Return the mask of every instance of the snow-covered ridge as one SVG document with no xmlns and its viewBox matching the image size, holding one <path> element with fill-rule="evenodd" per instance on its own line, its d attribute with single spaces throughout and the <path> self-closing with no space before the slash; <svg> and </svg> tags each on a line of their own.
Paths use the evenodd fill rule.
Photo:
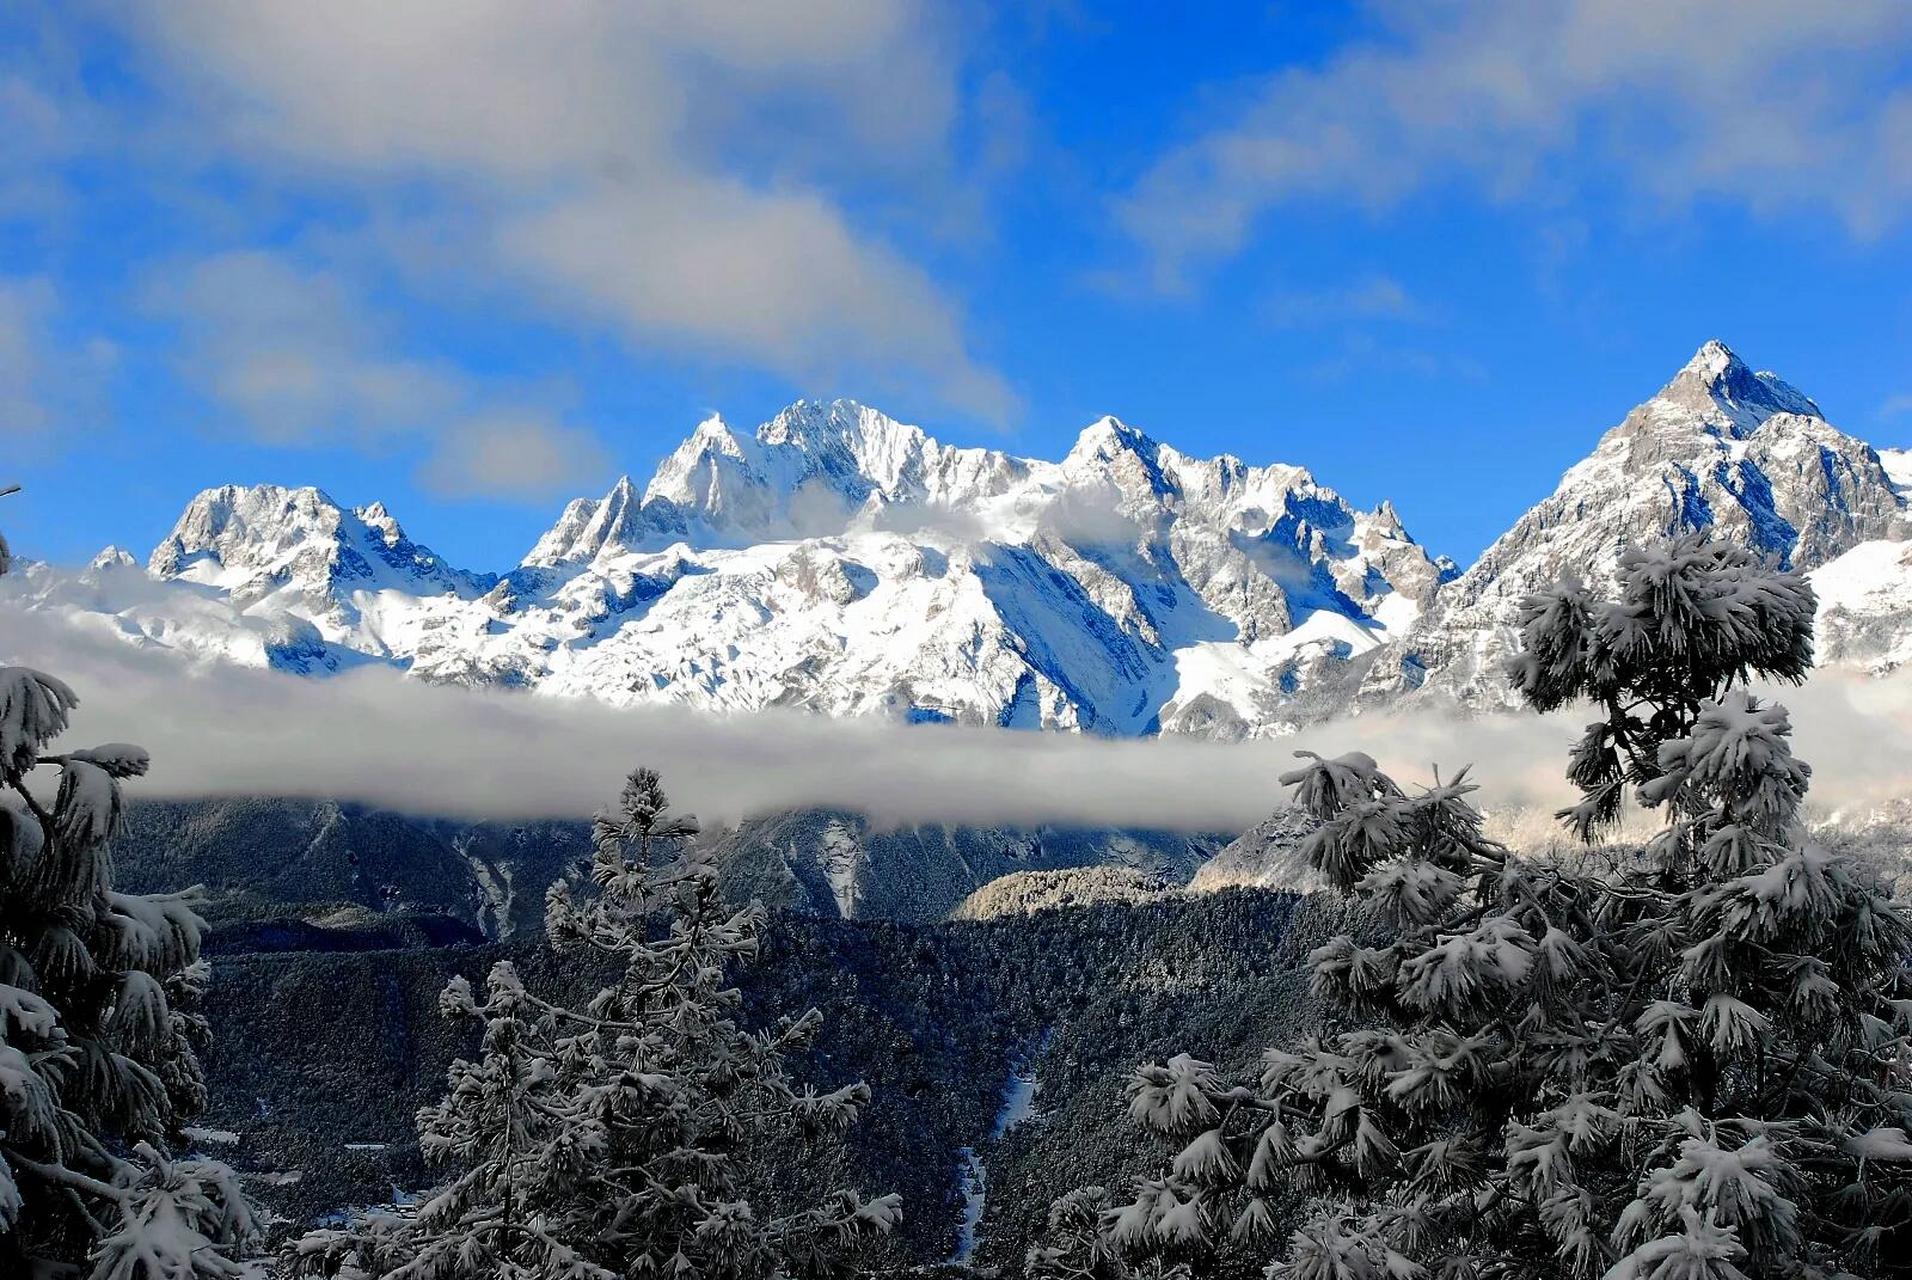
<svg viewBox="0 0 1912 1280">
<path fill-rule="evenodd" d="M 861 404 L 799 402 L 747 434 L 714 417 L 699 424 L 644 485 L 622 477 L 603 497 L 575 499 L 516 567 L 501 575 L 461 572 L 409 538 L 382 504 L 349 510 L 317 490 L 227 486 L 198 495 L 140 573 L 121 555 L 72 576 L 39 569 L 25 580 L 28 604 L 90 615 L 135 641 L 317 674 L 368 660 L 398 664 L 425 680 L 520 686 L 620 703 L 675 702 L 718 711 L 792 705 L 822 712 L 1134 734 L 1171 730 L 1234 736 L 1262 731 L 1283 705 L 1335 667 L 1402 631 L 1423 608 L 1449 569 L 1411 539 L 1391 505 L 1360 511 L 1298 466 L 1191 457 L 1112 417 L 1092 422 L 1058 462 L 948 445 Z"/>
<path fill-rule="evenodd" d="M 381 503 L 350 510 L 315 489 L 229 486 L 199 494 L 145 565 L 114 549 L 75 575 L 36 566 L 12 583 L 12 597 L 144 644 L 315 675 L 376 661 L 437 682 L 521 687 L 621 704 L 668 702 L 715 711 L 793 706 L 828 713 L 1130 734 L 1265 735 L 1329 714 L 1438 698 L 1479 706 L 1505 701 L 1499 670 L 1520 596 L 1569 569 L 1598 578 L 1626 545 L 1702 527 L 1814 573 L 1822 591 L 1821 650 L 1830 659 L 1884 670 L 1912 656 L 1912 459 L 1838 431 L 1807 395 L 1709 341 L 1660 391 L 1627 415 L 1463 575 L 1412 540 L 1391 503 L 1361 511 L 1298 466 L 1190 456 L 1111 416 L 1089 424 L 1059 461 L 951 445 L 853 401 L 798 402 L 750 432 L 707 418 L 641 483 L 621 477 L 603 497 L 574 499 L 518 565 L 500 574 L 462 572 L 410 539 Z"/>
</svg>

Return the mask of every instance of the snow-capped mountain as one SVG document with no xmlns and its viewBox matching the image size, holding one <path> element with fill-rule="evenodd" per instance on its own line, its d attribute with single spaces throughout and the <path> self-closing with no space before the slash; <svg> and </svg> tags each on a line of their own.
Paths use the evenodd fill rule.
<svg viewBox="0 0 1912 1280">
<path fill-rule="evenodd" d="M 1912 552 L 1912 514 L 1894 469 L 1901 461 L 1828 424 L 1815 402 L 1771 373 L 1753 371 L 1722 343 L 1707 342 L 1668 384 L 1604 435 L 1591 455 L 1567 471 L 1554 493 L 1527 512 L 1440 595 L 1407 633 L 1374 653 L 1356 705 L 1386 704 L 1421 689 L 1474 707 L 1512 702 L 1500 668 L 1515 643 L 1512 627 L 1521 597 L 1571 571 L 1594 583 L 1614 571 L 1621 548 L 1701 529 L 1749 545 L 1784 566 L 1809 571 L 1822 596 L 1821 658 L 1880 666 L 1912 645 L 1912 570 L 1901 561 Z"/>
<path fill-rule="evenodd" d="M 746 436 L 714 418 L 699 425 L 642 489 L 625 477 L 602 498 L 574 500 L 516 568 L 500 576 L 462 573 L 408 539 L 381 505 L 349 511 L 314 489 L 224 488 L 200 494 L 150 559 L 143 582 L 121 560 L 71 578 L 43 571 L 25 576 L 32 604 L 111 614 L 114 626 L 132 639 L 315 673 L 362 661 L 392 661 L 424 679 L 723 710 L 794 706 L 822 712 L 1134 734 L 1164 730 L 1236 735 L 1257 731 L 1324 672 L 1400 633 L 1433 595 L 1449 568 L 1410 539 L 1391 506 L 1361 512 L 1298 467 L 1190 457 L 1111 417 L 1090 425 L 1060 462 L 944 445 L 865 406 L 799 402 Z"/>
<path fill-rule="evenodd" d="M 1191 457 L 1112 417 L 1090 424 L 1060 461 L 952 446 L 855 402 L 798 402 L 749 433 L 713 417 L 699 424 L 642 485 L 623 477 L 602 497 L 573 500 L 517 566 L 499 575 L 461 572 L 409 538 L 380 503 L 351 511 L 317 490 L 227 486 L 198 495 L 143 570 L 115 548 L 75 575 L 34 565 L 8 588 L 15 599 L 149 645 L 317 675 L 365 661 L 394 664 L 426 680 L 718 710 L 795 707 L 826 713 L 1133 734 L 1168 732 L 1229 738 L 1270 733 L 1321 716 L 1437 697 L 1483 707 L 1507 700 L 1499 672 L 1520 596 L 1569 569 L 1598 579 L 1626 544 L 1705 527 L 1812 572 L 1822 596 L 1820 650 L 1826 659 L 1886 670 L 1912 656 L 1912 461 L 1838 431 L 1807 396 L 1713 342 L 1610 432 L 1464 574 L 1413 541 L 1391 503 L 1360 511 L 1298 466 Z"/>
</svg>

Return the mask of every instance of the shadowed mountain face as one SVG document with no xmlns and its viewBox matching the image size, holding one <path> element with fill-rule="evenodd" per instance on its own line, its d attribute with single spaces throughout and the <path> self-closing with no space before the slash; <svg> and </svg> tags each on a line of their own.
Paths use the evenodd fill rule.
<svg viewBox="0 0 1912 1280">
<path fill-rule="evenodd" d="M 968 827 L 928 825 L 883 829 L 851 814 L 806 810 L 747 822 L 717 838 L 718 861 L 738 893 L 815 915 L 926 921 L 943 918 L 974 891 L 1010 873 L 1100 867 L 1131 869 L 1172 884 L 1185 884 L 1227 840 L 1226 835 L 1193 835 L 1120 829 Z"/>
<path fill-rule="evenodd" d="M 1912 655 L 1912 527 L 1899 477 L 1911 467 L 1828 424 L 1811 398 L 1712 342 L 1615 427 L 1465 573 L 1413 542 L 1391 502 L 1362 512 L 1297 466 L 1193 458 L 1112 417 L 1093 422 L 1059 462 L 945 445 L 862 404 L 799 402 L 750 433 L 708 419 L 641 486 L 623 478 L 602 498 L 574 500 L 518 566 L 501 574 L 460 572 L 408 537 L 380 503 L 348 511 L 317 490 L 229 486 L 199 494 L 144 569 L 115 549 L 76 575 L 34 566 L 8 590 L 15 603 L 89 618 L 148 648 L 320 676 L 364 663 L 391 664 L 429 681 L 723 711 L 786 707 L 830 714 L 1125 734 L 1178 733 L 1225 739 L 1278 733 L 1302 721 L 1434 695 L 1476 708 L 1506 701 L 1498 671 L 1520 596 L 1568 569 L 1595 578 L 1611 570 L 1621 547 L 1703 528 L 1818 576 L 1823 653 L 1877 671 Z"/>
<path fill-rule="evenodd" d="M 208 897 L 203 911 L 215 926 L 249 920 L 295 918 L 344 926 L 386 917 L 433 916 L 457 920 L 490 937 L 541 929 L 547 885 L 584 865 L 590 854 L 589 825 L 583 822 L 471 823 L 420 818 L 352 804 L 278 798 L 238 798 L 217 800 L 137 802 L 131 806 L 127 831 L 114 848 L 120 879 L 136 891 L 202 884 Z"/>
<path fill-rule="evenodd" d="M 203 884 L 216 932 L 238 933 L 241 922 L 301 921 L 341 928 L 391 927 L 395 921 L 445 919 L 493 939 L 541 931 L 546 889 L 557 879 L 582 873 L 591 855 L 588 822 L 467 822 L 417 817 L 328 800 L 246 799 L 137 802 L 116 853 L 121 881 L 136 890 Z M 1009 872 L 1103 866 L 1133 868 L 1178 885 L 1185 883 L 1228 837 L 1110 829 L 923 826 L 879 829 L 855 814 L 802 810 L 757 819 L 706 835 L 732 894 L 817 916 L 925 921 L 941 919 L 971 892 Z"/>
</svg>

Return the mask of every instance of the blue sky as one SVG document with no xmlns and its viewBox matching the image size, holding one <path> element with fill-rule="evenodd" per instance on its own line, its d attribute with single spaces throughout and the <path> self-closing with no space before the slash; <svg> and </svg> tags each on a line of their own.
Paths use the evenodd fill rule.
<svg viewBox="0 0 1912 1280">
<path fill-rule="evenodd" d="M 854 396 L 951 440 L 1056 457 L 1093 417 L 1112 412 L 1185 450 L 1300 463 L 1363 505 L 1391 496 L 1420 540 L 1467 562 L 1710 336 L 1801 386 L 1842 426 L 1880 445 L 1912 443 L 1912 5 L 1554 0 L 1460 4 L 929 7 L 822 0 L 805 5 L 436 3 L 100 5 L 0 0 L 0 439 L 27 494 L 6 500 L 8 534 L 23 553 L 73 561 L 112 541 L 145 553 L 197 489 L 222 482 L 316 483 L 349 504 L 384 499 L 418 538 L 472 568 L 512 564 L 569 498 L 648 470 L 709 410 L 750 426 L 798 396 Z"/>
</svg>

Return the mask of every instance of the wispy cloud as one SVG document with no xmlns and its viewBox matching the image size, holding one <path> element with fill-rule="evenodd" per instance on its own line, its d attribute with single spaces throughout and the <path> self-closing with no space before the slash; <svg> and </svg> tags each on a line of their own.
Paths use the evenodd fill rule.
<svg viewBox="0 0 1912 1280">
<path fill-rule="evenodd" d="M 407 356 L 395 326 L 370 305 L 346 273 L 306 263 L 287 251 L 246 250 L 172 262 L 149 273 L 144 295 L 148 311 L 176 326 L 181 337 L 176 359 L 181 375 L 217 408 L 220 426 L 257 440 L 282 446 L 351 446 L 375 452 L 426 449 L 423 477 L 438 492 L 457 495 L 546 498 L 597 479 L 608 464 L 603 448 L 589 430 L 562 422 L 556 409 L 527 402 L 523 394 L 480 382 L 453 364 Z M 521 400 L 517 408 L 499 409 L 496 400 Z"/>
<path fill-rule="evenodd" d="M 1392 276 L 1372 274 L 1338 287 L 1319 290 L 1288 290 L 1270 296 L 1262 310 L 1271 325 L 1301 329 L 1326 327 L 1345 323 L 1377 320 L 1419 324 L 1431 318 L 1430 310 L 1410 293 L 1404 285 Z"/>
<path fill-rule="evenodd" d="M 1897 393 L 1889 396 L 1876 407 L 1873 414 L 1874 418 L 1881 420 L 1888 420 L 1900 418 L 1912 413 L 1912 393 Z"/>
<path fill-rule="evenodd" d="M 70 440 L 104 427 L 101 385 L 116 365 L 117 349 L 104 339 L 67 339 L 61 334 L 61 301 L 53 284 L 45 278 L 0 278 L 0 437 L 14 449 L 47 446 L 56 434 Z"/>
<path fill-rule="evenodd" d="M 451 424 L 441 433 L 438 446 L 421 471 L 423 480 L 433 490 L 455 496 L 478 494 L 537 497 L 575 491 L 580 485 L 596 481 L 612 466 L 603 446 L 591 432 L 553 420 L 546 412 L 535 409 L 491 409 Z"/>
<path fill-rule="evenodd" d="M 1146 255 L 1145 273 L 1160 289 L 1184 288 L 1190 267 L 1240 250 L 1266 211 L 1301 200 L 1382 211 L 1427 188 L 1461 185 L 1492 201 L 1551 200 L 1566 192 L 1616 191 L 1650 209 L 1681 208 L 1702 197 L 1724 197 L 1761 212 L 1801 210 L 1832 215 L 1863 236 L 1901 220 L 1912 194 L 1912 93 L 1892 82 L 1912 46 L 1912 9 L 1894 0 L 1858 0 L 1836 5 L 1800 5 L 1787 0 L 1701 0 L 1645 5 L 1630 0 L 1495 0 L 1478 4 L 1401 5 L 1382 1 L 1371 6 L 1384 36 L 1344 47 L 1319 66 L 1283 68 L 1237 97 L 1208 130 L 1166 152 L 1118 204 L 1118 219 Z"/>
<path fill-rule="evenodd" d="M 462 374 L 450 366 L 392 354 L 403 349 L 391 325 L 374 314 L 347 279 L 335 271 L 309 266 L 280 251 L 246 250 L 169 263 L 149 273 L 144 293 L 147 310 L 178 327 L 181 338 L 175 361 L 182 375 L 221 408 L 231 427 L 271 444 L 308 444 L 345 435 L 382 443 L 389 436 L 420 432 L 452 410 L 462 397 Z"/>
<path fill-rule="evenodd" d="M 1407 375 L 1427 379 L 1450 379 L 1469 382 L 1482 382 L 1488 377 L 1486 367 L 1470 356 L 1440 352 L 1413 345 L 1382 340 L 1364 332 L 1351 332 L 1344 335 L 1335 351 L 1310 365 L 1305 372 L 1321 382 L 1335 383 L 1369 373 L 1391 376 Z"/>
</svg>

